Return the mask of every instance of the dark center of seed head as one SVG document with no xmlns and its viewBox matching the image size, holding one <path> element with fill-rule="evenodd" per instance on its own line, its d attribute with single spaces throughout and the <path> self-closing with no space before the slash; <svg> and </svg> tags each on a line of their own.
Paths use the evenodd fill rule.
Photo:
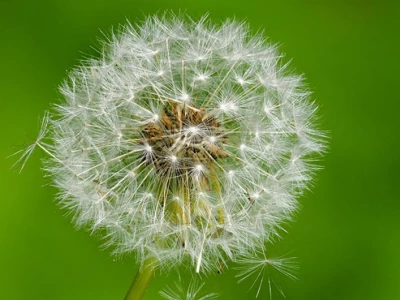
<svg viewBox="0 0 400 300">
<path fill-rule="evenodd" d="M 226 137 L 222 128 L 214 116 L 208 116 L 205 110 L 185 107 L 177 103 L 170 101 L 164 108 L 160 116 L 157 121 L 151 122 L 144 126 L 141 135 L 140 144 L 144 145 L 143 158 L 144 162 L 148 165 L 153 165 L 157 173 L 161 175 L 169 174 L 175 176 L 181 176 L 199 168 L 199 166 L 210 167 L 214 160 L 227 157 L 228 155 L 223 146 Z"/>
</svg>

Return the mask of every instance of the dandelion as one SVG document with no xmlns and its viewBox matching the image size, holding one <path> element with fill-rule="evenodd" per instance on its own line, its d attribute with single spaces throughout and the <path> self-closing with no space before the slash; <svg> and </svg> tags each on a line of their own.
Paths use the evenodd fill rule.
<svg viewBox="0 0 400 300">
<path fill-rule="evenodd" d="M 111 246 L 115 254 L 135 253 L 141 268 L 126 299 L 141 299 L 156 268 L 166 270 L 185 263 L 198 273 L 205 273 L 218 269 L 221 264 L 247 255 L 251 256 L 275 235 L 281 223 L 288 220 L 297 207 L 297 198 L 307 186 L 315 169 L 313 162 L 315 155 L 324 151 L 323 135 L 315 126 L 315 105 L 309 101 L 309 92 L 303 88 L 301 77 L 289 73 L 275 47 L 265 42 L 261 35 L 251 35 L 246 24 L 230 20 L 216 26 L 205 17 L 197 21 L 180 16 L 166 15 L 162 17 L 149 17 L 139 26 L 127 25 L 104 44 L 100 59 L 91 59 L 75 69 L 61 88 L 64 99 L 45 120 L 39 139 L 23 154 L 23 163 L 37 145 L 49 155 L 45 167 L 59 191 L 58 202 L 73 213 L 73 221 L 78 226 L 105 233 L 106 245 Z"/>
</svg>

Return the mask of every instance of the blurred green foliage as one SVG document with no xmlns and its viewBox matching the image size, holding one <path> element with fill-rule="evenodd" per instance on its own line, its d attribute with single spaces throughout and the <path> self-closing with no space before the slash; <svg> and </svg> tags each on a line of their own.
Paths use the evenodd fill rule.
<svg viewBox="0 0 400 300">
<path fill-rule="evenodd" d="M 314 188 L 301 199 L 302 207 L 294 221 L 289 224 L 283 240 L 270 247 L 270 254 L 296 256 L 300 264 L 297 281 L 281 279 L 281 286 L 288 299 L 389 300 L 400 299 L 400 199 L 398 190 L 400 163 L 399 108 L 399 59 L 400 1 L 325 1 L 268 1 L 264 0 L 232 1 L 178 1 L 74 0 L 66 1 L 0 0 L 0 120 L 1 136 L 0 157 L 6 157 L 19 149 L 13 148 L 36 136 L 39 126 L 39 118 L 60 96 L 56 88 L 71 68 L 87 55 L 96 55 L 97 39 L 127 20 L 134 23 L 147 15 L 166 10 L 184 11 L 195 17 L 210 12 L 210 18 L 217 20 L 232 17 L 248 21 L 254 30 L 262 29 L 272 42 L 279 43 L 281 51 L 294 58 L 291 66 L 306 76 L 307 82 L 321 108 L 322 127 L 331 131 L 330 150 L 323 162 L 324 168 L 318 175 Z M 29 299 L 36 300 L 59 299 L 78 300 L 122 299 L 136 271 L 133 260 L 112 258 L 107 251 L 99 250 L 100 240 L 83 231 L 77 231 L 53 201 L 55 192 L 40 169 L 42 153 L 38 150 L 21 174 L 9 169 L 15 159 L 1 159 L 0 254 L 0 299 Z M 207 279 L 206 290 L 220 292 L 222 299 L 247 299 L 255 295 L 255 290 L 247 292 L 252 281 L 238 285 L 233 268 Z M 177 275 L 157 274 L 146 299 L 159 299 L 158 291 L 167 284 L 172 286 Z M 268 287 L 265 283 L 259 299 L 267 299 Z M 274 299 L 283 299 L 278 290 L 273 288 Z"/>
</svg>

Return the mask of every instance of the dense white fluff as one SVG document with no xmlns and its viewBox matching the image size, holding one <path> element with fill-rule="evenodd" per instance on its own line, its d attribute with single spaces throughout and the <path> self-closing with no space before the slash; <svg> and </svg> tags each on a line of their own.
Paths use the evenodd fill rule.
<svg viewBox="0 0 400 300">
<path fill-rule="evenodd" d="M 58 201 L 72 211 L 75 223 L 106 234 L 107 242 L 118 253 L 135 252 L 139 260 L 154 256 L 162 267 L 172 267 L 186 261 L 198 272 L 217 269 L 221 261 L 232 260 L 254 253 L 273 237 L 282 222 L 288 220 L 297 206 L 296 198 L 306 187 L 315 168 L 313 161 L 323 149 L 322 134 L 314 126 L 316 106 L 309 101 L 309 93 L 301 86 L 301 78 L 287 73 L 274 46 L 267 44 L 261 36 L 251 36 L 246 25 L 231 20 L 215 26 L 205 18 L 195 21 L 174 16 L 147 18 L 141 26 L 127 25 L 106 44 L 99 59 L 94 59 L 75 69 L 60 90 L 66 100 L 57 106 L 41 136 L 36 143 L 50 155 L 45 166 L 60 191 Z M 29 155 L 34 145 L 24 155 Z"/>
</svg>

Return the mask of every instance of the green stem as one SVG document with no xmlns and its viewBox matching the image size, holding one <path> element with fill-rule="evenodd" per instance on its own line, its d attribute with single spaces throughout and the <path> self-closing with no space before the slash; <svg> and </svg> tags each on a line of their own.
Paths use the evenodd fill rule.
<svg viewBox="0 0 400 300">
<path fill-rule="evenodd" d="M 145 260 L 145 261 L 141 269 L 137 273 L 124 299 L 125 300 L 142 300 L 149 286 L 151 281 L 154 276 L 156 266 L 154 258 L 149 258 Z"/>
</svg>

